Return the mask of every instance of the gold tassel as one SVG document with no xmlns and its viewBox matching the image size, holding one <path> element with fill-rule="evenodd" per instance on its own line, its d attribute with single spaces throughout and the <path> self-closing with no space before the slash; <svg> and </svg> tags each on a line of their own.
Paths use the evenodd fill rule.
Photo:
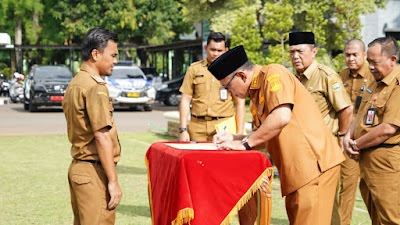
<svg viewBox="0 0 400 225">
<path fill-rule="evenodd" d="M 260 187 L 263 181 L 261 180 L 265 177 L 269 177 L 270 185 L 272 184 L 273 176 L 273 168 L 271 167 L 265 170 L 253 184 L 249 189 L 242 197 L 232 209 L 230 212 L 222 222 L 221 225 L 229 225 L 231 221 L 242 207 L 250 200 L 253 195 Z"/>
<path fill-rule="evenodd" d="M 186 208 L 179 210 L 179 211 L 176 218 L 171 223 L 171 225 L 177 225 L 175 224 L 181 225 L 186 224 L 190 224 L 190 221 L 194 219 L 194 212 L 193 208 Z"/>
</svg>

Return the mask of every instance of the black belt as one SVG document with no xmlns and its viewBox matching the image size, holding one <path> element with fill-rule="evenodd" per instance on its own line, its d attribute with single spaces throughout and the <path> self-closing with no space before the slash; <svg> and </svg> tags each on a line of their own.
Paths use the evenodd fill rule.
<svg viewBox="0 0 400 225">
<path fill-rule="evenodd" d="M 87 162 L 94 164 L 101 165 L 101 161 L 93 160 L 86 160 L 78 159 L 74 158 L 74 160 L 78 161 Z M 117 163 L 113 163 L 116 165 L 117 165 Z"/>
<path fill-rule="evenodd" d="M 192 116 L 198 119 L 202 119 L 208 121 L 221 119 L 223 118 L 227 118 L 225 117 L 218 117 L 204 116 L 197 116 L 192 114 L 191 116 Z"/>
</svg>

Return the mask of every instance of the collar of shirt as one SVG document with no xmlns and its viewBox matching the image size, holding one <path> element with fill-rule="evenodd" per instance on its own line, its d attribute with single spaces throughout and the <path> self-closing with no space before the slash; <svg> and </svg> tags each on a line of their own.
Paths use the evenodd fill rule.
<svg viewBox="0 0 400 225">
<path fill-rule="evenodd" d="M 365 63 L 364 64 L 359 70 L 357 76 L 360 76 L 364 78 L 366 74 L 369 70 L 368 65 L 369 64 Z M 350 69 L 349 70 L 349 77 L 353 78 L 353 76 Z"/>
<path fill-rule="evenodd" d="M 264 68 L 259 65 L 255 65 L 253 73 L 252 81 L 250 87 L 250 89 L 260 89 L 260 75 L 259 77 L 262 68 Z"/>
<path fill-rule="evenodd" d="M 309 80 L 313 72 L 316 68 L 318 64 L 316 60 L 314 60 L 314 62 L 301 74 L 296 71 L 296 76 L 299 78 L 303 75 Z"/>
<path fill-rule="evenodd" d="M 80 70 L 88 73 L 91 75 L 100 76 L 93 68 L 85 63 L 84 62 L 81 66 Z"/>
<path fill-rule="evenodd" d="M 381 80 L 381 82 L 386 83 L 384 84 L 389 85 L 397 75 L 400 75 L 400 65 L 397 65 L 388 75 Z"/>
<path fill-rule="evenodd" d="M 202 60 L 201 62 L 201 66 L 208 68 L 208 64 L 207 60 Z"/>
</svg>

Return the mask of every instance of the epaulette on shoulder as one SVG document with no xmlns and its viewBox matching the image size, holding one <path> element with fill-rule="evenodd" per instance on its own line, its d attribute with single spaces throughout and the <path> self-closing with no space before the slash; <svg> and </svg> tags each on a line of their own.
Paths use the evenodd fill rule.
<svg viewBox="0 0 400 225">
<path fill-rule="evenodd" d="M 105 82 L 101 77 L 92 75 L 91 76 L 97 83 L 101 84 L 105 84 Z"/>
<path fill-rule="evenodd" d="M 190 66 L 199 64 L 203 61 L 196 61 L 198 62 L 194 62 L 191 64 L 192 65 Z"/>
<path fill-rule="evenodd" d="M 327 66 L 322 64 L 318 64 L 318 68 L 323 71 L 326 76 L 332 78 L 336 77 L 337 73 L 331 68 Z"/>
</svg>

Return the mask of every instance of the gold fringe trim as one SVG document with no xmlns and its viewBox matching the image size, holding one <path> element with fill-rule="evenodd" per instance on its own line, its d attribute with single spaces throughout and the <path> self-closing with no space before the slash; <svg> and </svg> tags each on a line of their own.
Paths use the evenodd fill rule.
<svg viewBox="0 0 400 225">
<path fill-rule="evenodd" d="M 230 212 L 221 223 L 221 225 L 229 225 L 231 221 L 242 207 L 250 200 L 254 193 L 258 192 L 257 191 L 260 187 L 262 183 L 262 179 L 266 177 L 269 177 L 270 186 L 272 184 L 273 176 L 273 168 L 271 167 L 265 170 L 253 184 L 249 189 L 242 197 L 232 209 Z"/>
<path fill-rule="evenodd" d="M 179 210 L 179 211 L 176 218 L 171 223 L 171 225 L 177 225 L 175 224 L 181 225 L 186 224 L 190 224 L 190 221 L 194 219 L 194 212 L 193 208 L 186 208 Z"/>
<path fill-rule="evenodd" d="M 148 182 L 148 190 L 150 206 L 152 220 L 152 224 L 154 225 L 154 217 L 152 201 L 152 196 L 151 192 L 152 193 L 151 189 L 150 174 L 149 163 L 147 158 L 145 155 L 145 163 L 147 168 Z"/>
</svg>

